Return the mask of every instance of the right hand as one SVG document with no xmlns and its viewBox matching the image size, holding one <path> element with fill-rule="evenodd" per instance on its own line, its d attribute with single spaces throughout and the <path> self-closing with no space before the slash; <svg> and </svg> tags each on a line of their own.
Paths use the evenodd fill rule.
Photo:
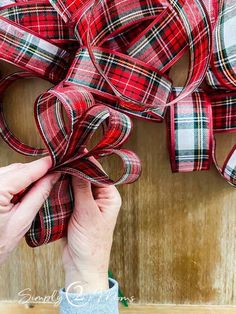
<svg viewBox="0 0 236 314">
<path fill-rule="evenodd" d="M 112 248 L 113 234 L 121 204 L 121 198 L 119 193 L 115 186 L 97 187 L 86 181 L 73 177 L 73 181 L 74 201 L 75 201 L 74 210 L 69 223 L 68 234 L 63 253 L 63 261 L 66 277 L 66 289 L 74 282 L 79 282 L 83 284 L 83 293 L 87 293 L 104 290 L 108 290 L 108 271 L 111 247 Z M 71 289 L 70 292 L 76 292 Z"/>
</svg>

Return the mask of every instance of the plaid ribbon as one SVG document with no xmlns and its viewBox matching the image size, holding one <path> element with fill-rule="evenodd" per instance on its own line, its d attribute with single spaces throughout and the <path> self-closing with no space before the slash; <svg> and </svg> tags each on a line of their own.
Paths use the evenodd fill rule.
<svg viewBox="0 0 236 314">
<path fill-rule="evenodd" d="M 168 79 L 164 76 L 161 76 L 156 70 L 137 60 L 120 53 L 110 53 L 110 50 L 99 48 L 98 47 L 94 53 L 96 61 L 101 67 L 105 74 L 120 93 L 131 98 L 135 101 L 143 103 L 144 102 L 149 106 L 154 108 L 159 107 L 160 103 L 163 108 L 168 100 L 171 91 L 172 85 Z M 97 72 L 91 61 L 87 48 L 82 48 L 77 53 L 73 63 L 64 82 L 85 86 L 103 93 L 113 94 L 111 88 L 101 76 Z"/>
<path fill-rule="evenodd" d="M 177 101 L 189 94 L 199 85 L 203 79 L 207 69 L 210 57 L 211 47 L 211 27 L 205 6 L 198 0 L 185 1 L 179 0 L 159 1 L 151 2 L 145 0 L 121 3 L 116 0 L 112 0 L 89 2 L 84 3 L 79 1 L 71 0 L 57 1 L 55 0 L 50 2 L 66 21 L 73 19 L 71 23 L 75 25 L 75 33 L 81 45 L 87 46 L 91 60 L 98 73 L 107 83 L 112 89 L 114 94 L 126 102 L 126 109 L 142 117 L 145 110 L 144 117 L 146 120 L 150 114 L 153 118 L 152 113 L 152 109 L 148 103 L 142 103 L 132 97 L 123 94 L 104 72 L 97 60 L 95 55 L 98 48 L 102 47 L 108 49 L 110 54 L 116 54 L 116 48 L 123 48 L 122 52 L 128 57 L 129 56 L 136 61 L 144 61 L 147 68 L 150 65 L 162 69 L 162 74 L 169 69 L 169 67 L 181 57 L 184 52 L 189 46 L 191 55 L 191 66 L 187 83 L 181 95 L 179 95 Z M 136 30 L 140 30 L 141 34 L 131 41 L 129 40 Z M 73 6 L 77 6 L 76 16 L 72 19 L 73 11 Z M 181 30 L 177 33 L 172 31 L 178 28 Z M 127 103 L 131 103 L 129 110 Z M 191 10 L 194 5 L 195 11 Z M 121 108 L 123 103 L 118 104 Z M 160 102 L 159 108 L 163 106 Z M 160 115 L 159 120 L 164 117 Z M 168 104 L 173 104 L 174 100 Z M 136 107 L 132 106 L 135 102 Z M 154 110 L 154 116 L 157 114 Z"/>
<path fill-rule="evenodd" d="M 231 92 L 229 91 L 224 93 L 222 92 L 214 92 L 211 96 L 213 115 L 214 128 L 214 132 L 219 133 L 236 132 L 236 92 Z M 216 145 L 216 141 L 214 141 L 214 153 L 213 155 L 214 159 L 214 163 L 217 169 L 223 178 L 232 186 L 236 187 L 236 145 L 233 146 L 226 159 L 222 167 L 218 164 L 215 153 Z"/>
<path fill-rule="evenodd" d="M 214 152 L 213 132 L 227 132 L 235 130 L 235 94 L 227 92 L 221 95 L 216 92 L 208 95 L 198 87 L 205 77 L 215 87 L 222 85 L 222 81 L 229 83 L 229 77 L 225 78 L 224 72 L 221 78 L 214 62 L 217 56 L 222 64 L 227 60 L 214 50 L 212 65 L 208 72 L 212 49 L 212 29 L 226 44 L 227 38 L 222 35 L 222 30 L 227 30 L 231 22 L 236 20 L 231 16 L 234 9 L 233 1 L 221 0 L 219 8 L 217 0 L 172 0 L 156 1 L 138 0 L 120 2 L 116 0 L 36 0 L 5 1 L 4 5 L 0 5 L 0 58 L 13 63 L 28 71 L 10 75 L 0 81 L 0 94 L 2 95 L 9 84 L 20 78 L 29 78 L 36 75 L 59 84 L 53 88 L 39 96 L 35 103 L 35 118 L 37 126 L 46 148 L 34 148 L 22 143 L 9 129 L 4 117 L 3 104 L 0 102 L 0 135 L 12 148 L 25 155 L 36 156 L 50 154 L 54 166 L 49 170 L 63 174 L 36 217 L 26 237 L 27 244 L 34 247 L 56 240 L 66 235 L 67 225 L 73 209 L 73 195 L 70 176 L 74 175 L 99 185 L 133 183 L 141 173 L 140 159 L 132 152 L 121 148 L 130 135 L 132 124 L 128 115 L 158 122 L 167 119 L 170 142 L 171 167 L 174 172 L 184 172 L 209 169 L 213 160 L 221 175 L 232 184 L 236 184 L 234 165 L 236 158 L 235 148 L 230 154 L 222 169 L 218 166 Z M 169 68 L 188 50 L 190 50 L 190 66 L 188 78 L 183 88 L 173 88 L 171 80 L 167 76 Z M 116 155 L 122 159 L 124 167 L 122 176 L 114 181 L 97 166 L 96 159 Z M 102 139 L 91 149 L 87 148 L 92 136 L 101 125 L 103 129 Z M 228 68 L 235 69 L 232 55 L 233 48 L 226 45 Z M 69 123 L 65 124 L 61 109 L 65 110 Z M 15 197 L 15 201 L 23 196 L 27 189 Z M 231 74 L 231 90 L 235 79 Z"/>
<path fill-rule="evenodd" d="M 75 46 L 78 48 L 78 43 L 74 36 L 73 30 L 64 22 L 60 16 L 49 3 L 48 1 L 39 0 L 35 2 L 15 2 L 11 5 L 0 7 L 0 16 L 1 16 L 29 29 L 44 38 L 49 40 L 64 49 L 69 49 Z"/>
<path fill-rule="evenodd" d="M 33 225 L 26 236 L 28 244 L 32 246 L 37 246 L 57 239 L 64 235 L 67 229 L 67 223 L 70 216 L 73 203 L 70 184 L 68 181 L 68 174 L 82 178 L 99 185 L 131 183 L 137 180 L 141 171 L 139 159 L 134 153 L 126 149 L 121 149 L 121 145 L 126 142 L 129 136 L 132 126 L 131 120 L 124 114 L 102 105 L 95 105 L 90 93 L 81 88 L 63 87 L 63 89 L 59 87 L 40 96 L 36 102 L 35 109 L 35 116 L 38 128 L 52 159 L 53 163 L 52 171 L 61 173 L 67 176 L 66 182 L 60 181 L 44 205 L 44 209 L 36 216 L 34 223 L 38 228 Z M 96 159 L 110 156 L 115 154 L 122 159 L 124 168 L 121 177 L 114 181 L 94 163 L 92 157 Z M 102 124 L 105 129 L 102 139 L 90 150 L 86 148 L 92 136 Z M 64 197 L 63 199 L 68 202 L 65 208 L 60 208 L 60 198 L 58 198 L 55 189 L 63 188 Z M 70 126 L 63 125 L 61 106 L 62 104 L 68 116 Z M 65 184 L 62 188 L 60 184 Z"/>
<path fill-rule="evenodd" d="M 235 132 L 236 130 L 236 92 L 231 92 L 223 93 L 215 92 L 210 95 L 213 114 L 213 124 L 214 132 L 216 133 L 220 133 Z"/>
<path fill-rule="evenodd" d="M 208 98 L 204 92 L 200 90 L 196 90 L 195 92 L 181 101 L 170 107 L 169 112 L 169 121 L 168 125 L 169 129 L 169 145 L 171 166 L 173 172 L 185 172 L 205 170 L 209 170 L 212 160 L 212 114 L 210 102 Z M 182 91 L 180 89 L 176 89 L 173 93 L 177 94 Z"/>
<path fill-rule="evenodd" d="M 236 90 L 236 61 L 235 57 L 236 45 L 236 38 L 235 34 L 236 28 L 236 4 L 234 0 L 220 0 L 220 6 L 219 17 L 218 22 L 214 31 L 213 42 L 213 51 L 211 63 L 211 67 L 213 72 L 218 82 L 219 81 L 221 86 L 228 90 Z"/>
<path fill-rule="evenodd" d="M 1 16 L 0 17 L 0 58 L 5 61 L 12 63 L 26 70 L 31 71 L 40 76 L 54 83 L 62 80 L 65 74 L 65 71 L 68 66 L 69 58 L 70 57 L 69 53 L 52 43 L 40 37 L 35 33 Z"/>
<path fill-rule="evenodd" d="M 217 162 L 215 150 L 216 142 L 213 138 L 213 133 L 219 133 L 236 132 L 236 92 L 214 92 L 208 95 L 203 90 L 196 90 L 192 95 L 185 98 L 185 99 L 171 107 L 168 112 L 168 121 L 169 145 L 171 166 L 173 172 L 186 172 L 200 170 L 209 170 L 212 160 L 220 174 L 227 182 L 236 187 L 236 144 L 232 149 L 228 155 L 222 167 Z M 179 88 L 173 92 L 180 93 Z"/>
<path fill-rule="evenodd" d="M 132 183 L 138 179 L 141 171 L 141 166 L 138 157 L 132 152 L 126 149 L 121 149 L 121 147 L 127 140 L 130 134 L 132 127 L 132 122 L 128 116 L 103 105 L 96 105 L 92 96 L 87 90 L 79 87 L 65 87 L 59 84 L 56 88 L 50 90 L 46 93 L 42 94 L 35 102 L 35 117 L 37 126 L 47 149 L 34 149 L 22 143 L 11 134 L 9 136 L 9 132 L 7 125 L 1 125 L 1 134 L 3 138 L 13 138 L 9 144 L 17 151 L 29 155 L 37 155 L 48 152 L 51 156 L 53 165 L 50 171 L 59 172 L 63 175 L 53 189 L 50 195 L 37 215 L 30 229 L 26 235 L 26 241 L 32 247 L 41 245 L 58 239 L 65 236 L 69 219 L 71 215 L 73 206 L 73 195 L 71 185 L 71 175 L 85 179 L 95 184 L 103 185 Z M 123 161 L 123 174 L 115 181 L 110 178 L 105 172 L 98 167 L 93 160 L 106 157 L 117 155 Z M 9 76 L 4 79 L 1 88 L 2 92 L 11 83 L 20 78 L 30 78 L 33 74 L 20 72 Z M 102 139 L 90 150 L 86 148 L 93 135 L 100 126 L 103 126 L 104 132 Z M 65 110 L 69 121 L 69 126 L 65 125 L 62 113 L 62 105 Z M 15 203 L 27 192 L 28 188 L 13 199 Z"/>
<path fill-rule="evenodd" d="M 200 1 L 172 1 L 156 1 L 162 8 L 166 5 L 168 9 L 163 9 L 160 19 L 166 21 L 160 24 L 157 14 L 157 22 L 149 25 L 141 35 L 143 37 L 137 36 L 138 42 L 134 39 L 127 52 L 136 57 L 147 60 L 146 56 L 150 55 L 149 60 L 153 60 L 155 66 L 159 57 L 159 64 L 164 64 L 163 72 L 168 69 L 168 64 L 171 65 L 182 55 L 187 46 L 186 37 L 191 56 L 191 67 L 189 73 L 189 78 L 179 97 L 166 105 L 170 105 L 176 102 L 192 92 L 200 84 L 203 79 L 209 64 L 211 49 L 211 26 L 209 22 L 207 11 Z M 130 22 L 129 17 L 133 11 L 132 5 L 120 6 L 118 1 L 113 0 L 111 6 L 109 1 L 97 1 L 90 11 L 90 15 L 87 19 L 87 27 L 86 38 L 79 38 L 87 47 L 93 62 L 100 75 L 102 75 L 113 89 L 121 97 L 120 93 L 110 81 L 97 63 L 93 53 L 97 49 L 93 46 L 100 46 L 115 33 L 121 28 L 129 27 L 131 23 L 136 23 L 136 20 Z M 182 25 L 181 30 L 184 30 L 186 34 L 179 34 L 175 42 L 176 33 L 172 32 L 175 26 Z M 86 28 L 84 23 L 78 23 L 78 28 L 82 28 L 82 32 L 78 30 L 77 34 L 82 34 Z M 126 101 L 133 101 L 133 99 L 126 97 Z M 140 10 L 144 10 L 147 8 L 142 6 Z M 142 106 L 149 107 L 145 102 Z M 192 9 L 193 5 L 195 9 L 194 14 Z M 150 18 L 154 15 L 152 11 Z M 137 6 L 141 2 L 137 1 Z"/>
<path fill-rule="evenodd" d="M 81 7 L 82 8 L 90 1 L 86 0 L 49 0 L 51 4 L 59 14 L 66 23 L 69 22 L 73 22 L 77 16 L 81 11 Z"/>
</svg>

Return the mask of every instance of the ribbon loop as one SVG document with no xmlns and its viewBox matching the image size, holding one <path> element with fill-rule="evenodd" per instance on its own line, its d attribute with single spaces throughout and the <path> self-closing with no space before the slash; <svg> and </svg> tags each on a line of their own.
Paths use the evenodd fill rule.
<svg viewBox="0 0 236 314">
<path fill-rule="evenodd" d="M 172 86 L 171 82 L 166 77 L 162 75 L 156 70 L 150 67 L 138 60 L 133 59 L 123 54 L 115 52 L 112 53 L 105 49 L 101 48 L 93 49 L 96 61 L 101 67 L 105 74 L 119 92 L 121 98 L 125 97 L 124 100 L 131 99 L 135 102 L 141 103 L 145 103 L 148 108 L 155 108 L 164 107 L 169 98 Z M 75 58 L 71 68 L 66 78 L 66 82 L 72 82 L 83 86 L 87 86 L 94 89 L 97 89 L 102 92 L 113 94 L 112 90 L 108 84 L 104 84 L 104 80 L 99 75 L 96 71 L 91 60 L 87 49 L 85 48 L 80 49 Z"/>
<path fill-rule="evenodd" d="M 205 75 L 209 65 L 211 53 L 211 26 L 208 14 L 205 7 L 199 0 L 193 0 L 189 1 L 181 0 L 177 1 L 171 0 L 169 2 L 172 6 L 180 20 L 179 24 L 183 25 L 183 27 L 188 38 L 188 44 L 190 51 L 190 69 L 188 79 L 182 91 L 178 96 L 178 97 L 167 104 L 169 106 L 182 99 L 189 94 L 200 85 Z M 93 20 L 96 24 L 93 28 L 97 29 L 100 25 L 100 20 L 96 18 L 97 5 L 93 5 L 88 20 L 88 28 L 86 45 L 88 49 L 90 57 L 99 74 L 103 77 L 113 90 L 114 93 L 121 98 L 125 98 L 126 101 L 135 101 L 131 96 L 124 95 L 122 91 L 118 90 L 114 84 L 104 72 L 101 66 L 96 59 L 95 52 L 98 47 L 94 48 L 94 44 L 92 36 L 92 32 L 91 25 Z M 160 49 L 155 41 L 154 50 L 151 43 L 154 36 L 145 36 L 144 34 L 138 46 L 143 49 L 139 55 L 143 56 L 143 51 L 148 50 L 153 52 L 153 57 L 151 54 L 151 59 L 154 59 L 154 56 L 165 44 L 160 45 Z M 179 57 L 186 47 L 186 41 L 184 35 L 182 38 L 182 45 L 172 48 Z M 166 30 L 167 36 L 163 36 L 162 32 L 162 38 L 166 39 L 168 47 L 171 38 L 175 36 L 168 35 L 168 32 L 172 34 L 171 27 Z M 145 102 L 143 103 L 139 100 L 135 100 L 136 104 L 147 106 Z M 107 1 L 98 1 L 98 3 L 107 3 Z M 173 56 L 172 50 L 168 53 Z M 195 10 L 191 10 L 193 6 Z M 154 35 L 152 31 L 150 35 Z M 171 63 L 173 62 L 170 57 Z"/>
<path fill-rule="evenodd" d="M 218 169 L 222 174 L 222 175 L 227 182 L 232 185 L 236 187 L 236 145 L 235 145 L 230 152 L 228 157 L 225 162 L 223 167 L 221 171 L 220 167 L 218 167 Z"/>
<path fill-rule="evenodd" d="M 64 77 L 66 68 L 67 68 L 70 57 L 69 53 L 50 42 L 40 37 L 35 33 L 1 16 L 0 17 L 0 59 L 4 60 L 22 68 L 55 83 L 61 81 Z"/>
<path fill-rule="evenodd" d="M 62 48 L 67 49 L 77 45 L 78 46 L 74 33 L 73 29 L 66 25 L 59 14 L 57 14 L 53 7 L 46 1 L 38 0 L 34 2 L 17 2 L 13 4 L 6 7 L 0 7 L 0 16 L 12 21 L 36 33 L 42 37 L 49 40 Z"/>
<path fill-rule="evenodd" d="M 211 63 L 211 67 L 214 74 L 216 78 L 220 83 L 223 88 L 230 90 L 236 90 L 236 62 L 235 58 L 236 40 L 235 31 L 236 33 L 236 4 L 234 0 L 221 0 L 220 3 L 219 17 L 214 31 L 213 42 L 213 51 Z"/>
<path fill-rule="evenodd" d="M 204 170 L 209 170 L 212 160 L 212 113 L 209 99 L 203 91 L 197 90 L 192 95 L 187 97 L 173 106 L 170 107 L 169 120 L 170 151 L 170 158 L 172 170 L 174 172 L 184 172 Z M 180 92 L 178 89 L 174 91 L 176 94 Z"/>
<path fill-rule="evenodd" d="M 39 96 L 35 103 L 35 116 L 38 128 L 52 158 L 54 168 L 59 163 L 63 162 L 65 158 L 68 158 L 68 152 L 73 134 L 78 126 L 79 120 L 82 116 L 87 108 L 89 108 L 93 103 L 93 99 L 91 94 L 89 94 L 81 88 L 71 87 L 63 88 L 59 87 L 56 89 L 51 90 Z M 62 111 L 62 105 L 65 110 L 69 123 L 69 128 L 65 123 Z M 83 93 L 87 95 L 84 97 Z"/>
</svg>

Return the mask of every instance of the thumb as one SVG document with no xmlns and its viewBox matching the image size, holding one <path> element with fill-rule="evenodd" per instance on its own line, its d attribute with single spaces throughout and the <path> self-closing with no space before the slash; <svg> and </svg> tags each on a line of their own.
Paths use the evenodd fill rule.
<svg viewBox="0 0 236 314">
<path fill-rule="evenodd" d="M 72 179 L 72 185 L 74 194 L 74 198 L 76 206 L 77 207 L 78 205 L 78 207 L 82 204 L 87 204 L 92 200 L 94 200 L 93 194 L 92 192 L 91 183 L 85 180 L 74 176 Z"/>
<path fill-rule="evenodd" d="M 12 223 L 18 224 L 20 228 L 29 228 L 38 211 L 49 196 L 51 191 L 53 187 L 60 177 L 60 174 L 56 173 L 47 175 L 36 182 L 26 195 L 22 198 L 21 202 L 16 205 L 15 210 L 12 217 Z"/>
</svg>

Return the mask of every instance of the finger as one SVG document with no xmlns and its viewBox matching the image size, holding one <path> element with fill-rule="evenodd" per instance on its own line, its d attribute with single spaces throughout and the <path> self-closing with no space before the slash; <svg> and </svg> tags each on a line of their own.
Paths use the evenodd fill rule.
<svg viewBox="0 0 236 314">
<path fill-rule="evenodd" d="M 75 204 L 78 205 L 74 207 L 78 208 L 82 203 L 84 205 L 94 200 L 91 187 L 91 183 L 82 179 L 75 177 L 73 177 L 72 180 L 72 185 L 74 194 Z"/>
<path fill-rule="evenodd" d="M 8 205 L 0 205 L 0 215 L 2 215 L 2 214 L 10 212 L 14 206 L 14 204 L 10 203 L 6 204 Z"/>
<path fill-rule="evenodd" d="M 25 229 L 26 231 L 30 228 L 31 224 L 37 213 L 44 203 L 48 198 L 53 187 L 58 180 L 61 175 L 57 173 L 53 173 L 55 174 L 50 174 L 41 179 L 37 182 L 35 184 L 29 191 L 22 199 L 18 205 L 14 213 L 11 218 L 11 224 L 21 230 Z"/>
<path fill-rule="evenodd" d="M 45 157 L 38 160 L 28 163 L 22 164 L 18 164 L 17 169 L 14 169 L 14 171 L 9 171 L 4 175 L 0 177 L 0 188 L 3 187 L 5 191 L 9 192 L 13 195 L 18 193 L 23 190 L 29 186 L 34 182 L 38 180 L 44 176 L 52 165 L 51 158 L 49 157 Z"/>
<path fill-rule="evenodd" d="M 8 165 L 0 168 L 0 175 L 2 175 L 12 170 L 18 169 L 22 164 L 20 163 L 14 163 L 9 165 Z"/>
<path fill-rule="evenodd" d="M 104 199 L 110 199 L 119 198 L 120 196 L 119 192 L 115 186 L 113 185 L 103 186 L 99 186 L 93 185 L 92 187 L 92 191 L 95 199 L 103 198 Z"/>
</svg>

